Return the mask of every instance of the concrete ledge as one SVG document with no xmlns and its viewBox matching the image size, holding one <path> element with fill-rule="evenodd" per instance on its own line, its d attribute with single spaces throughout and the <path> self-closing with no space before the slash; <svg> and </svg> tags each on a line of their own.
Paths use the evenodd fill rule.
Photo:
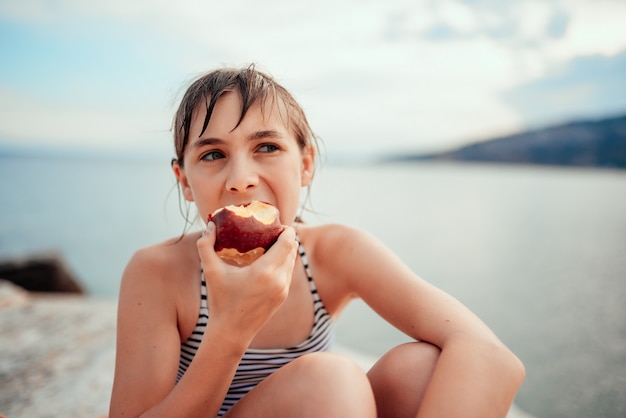
<svg viewBox="0 0 626 418">
<path fill-rule="evenodd" d="M 112 385 L 115 350 L 115 302 L 109 300 L 101 301 L 79 296 L 60 295 L 32 295 L 6 282 L 0 282 L 0 304 L 1 308 L 0 351 L 0 412 L 9 418 L 30 417 L 59 417 L 94 418 L 107 413 Z"/>
</svg>

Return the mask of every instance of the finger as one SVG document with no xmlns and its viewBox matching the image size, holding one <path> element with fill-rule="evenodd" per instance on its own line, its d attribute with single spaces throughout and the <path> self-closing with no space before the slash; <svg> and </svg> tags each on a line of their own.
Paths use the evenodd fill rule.
<svg viewBox="0 0 626 418">
<path fill-rule="evenodd" d="M 284 270 L 289 273 L 293 272 L 293 267 L 297 254 L 297 244 L 295 230 L 291 227 L 286 227 L 279 236 L 277 240 L 267 253 L 254 263 L 253 265 L 257 263 L 259 268 L 266 269 L 273 271 Z"/>
<path fill-rule="evenodd" d="M 214 262 L 216 258 L 219 258 L 215 252 L 214 248 L 216 237 L 216 230 L 214 222 L 209 222 L 206 228 L 204 232 L 203 230 L 202 236 L 198 239 L 197 244 L 198 251 L 202 264 Z"/>
<path fill-rule="evenodd" d="M 273 254 L 272 257 L 276 257 L 279 259 L 283 259 L 287 257 L 297 246 L 296 236 L 294 228 L 289 226 L 285 226 L 283 230 L 272 247 L 268 250 L 268 254 Z"/>
</svg>

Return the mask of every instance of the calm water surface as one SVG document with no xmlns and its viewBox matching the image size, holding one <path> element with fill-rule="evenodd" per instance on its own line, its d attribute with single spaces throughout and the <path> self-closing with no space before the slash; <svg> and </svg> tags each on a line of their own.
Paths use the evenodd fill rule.
<svg viewBox="0 0 626 418">
<path fill-rule="evenodd" d="M 516 401 L 522 408 L 539 417 L 626 417 L 626 172 L 477 165 L 421 164 L 417 165 L 322 167 L 311 190 L 314 213 L 304 214 L 309 223 L 342 222 L 366 229 L 395 251 L 415 272 L 455 296 L 477 313 L 525 362 L 528 377 Z M 58 252 L 94 296 L 115 298 L 124 266 L 135 249 L 180 234 L 183 228 L 168 162 L 93 161 L 30 159 L 1 159 L 0 164 L 0 256 L 8 257 L 52 250 Z M 407 338 L 373 315 L 363 303 L 352 304 L 339 322 L 339 342 L 376 356 Z"/>
</svg>

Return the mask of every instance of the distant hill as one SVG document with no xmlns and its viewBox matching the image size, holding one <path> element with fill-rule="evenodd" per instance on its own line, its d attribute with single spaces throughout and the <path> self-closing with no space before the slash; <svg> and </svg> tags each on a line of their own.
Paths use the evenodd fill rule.
<svg viewBox="0 0 626 418">
<path fill-rule="evenodd" d="M 388 161 L 419 161 L 429 160 L 462 161 L 553 165 L 598 167 L 626 169 L 626 115 L 599 120 L 579 121 L 474 143 L 453 150 L 437 153 L 392 156 Z"/>
</svg>

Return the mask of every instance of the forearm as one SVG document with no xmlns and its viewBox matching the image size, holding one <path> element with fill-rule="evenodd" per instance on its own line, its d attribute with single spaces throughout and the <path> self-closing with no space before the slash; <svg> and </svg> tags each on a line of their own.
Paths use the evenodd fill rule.
<svg viewBox="0 0 626 418">
<path fill-rule="evenodd" d="M 418 418 L 451 417 L 501 418 L 505 417 L 524 378 L 524 368 L 520 361 L 504 346 L 495 342 L 477 342 L 462 338 L 457 338 L 450 341 L 444 346 L 418 413 Z"/>
</svg>

